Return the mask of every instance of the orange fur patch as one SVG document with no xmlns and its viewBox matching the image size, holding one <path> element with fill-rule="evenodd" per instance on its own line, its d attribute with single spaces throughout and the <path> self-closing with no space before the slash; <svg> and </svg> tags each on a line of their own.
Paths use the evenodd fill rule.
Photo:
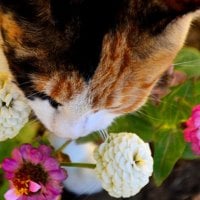
<svg viewBox="0 0 200 200">
<path fill-rule="evenodd" d="M 0 24 L 1 22 L 1 27 L 2 27 L 5 32 L 6 30 L 6 36 L 7 38 L 11 43 L 17 45 L 15 44 L 21 43 L 21 39 L 23 32 L 19 25 L 13 20 L 13 18 L 12 14 L 9 13 L 7 14 L 0 13 L 1 17 Z"/>
<path fill-rule="evenodd" d="M 130 113 L 136 110 L 143 105 L 151 92 L 152 89 L 163 73 L 171 64 L 178 50 L 179 50 L 181 41 L 173 44 L 168 41 L 174 40 L 170 35 L 154 37 L 151 36 L 146 33 L 141 33 L 139 37 L 136 29 L 134 37 L 132 29 L 126 29 L 120 29 L 114 33 L 107 34 L 104 38 L 101 59 L 98 67 L 90 84 L 90 93 L 92 101 L 93 110 L 107 109 L 118 114 Z M 167 36 L 169 40 L 165 40 Z"/>
<path fill-rule="evenodd" d="M 68 102 L 69 101 L 74 97 L 82 92 L 85 86 L 84 80 L 80 76 L 79 74 L 73 71 L 71 72 L 66 73 L 68 74 L 63 73 L 59 73 L 55 72 L 51 74 L 48 75 L 50 76 L 41 76 L 33 77 L 32 76 L 35 87 L 35 89 L 38 91 L 44 92 L 45 93 L 53 99 L 60 103 Z"/>
</svg>

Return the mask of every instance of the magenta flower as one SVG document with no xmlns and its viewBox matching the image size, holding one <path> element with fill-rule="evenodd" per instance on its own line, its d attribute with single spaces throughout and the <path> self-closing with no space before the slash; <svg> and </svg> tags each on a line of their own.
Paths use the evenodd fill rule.
<svg viewBox="0 0 200 200">
<path fill-rule="evenodd" d="M 192 147 L 192 150 L 198 155 L 200 155 L 200 105 L 198 105 L 193 108 L 191 117 L 190 117 L 186 123 L 186 129 L 184 131 L 184 136 L 186 141 L 191 143 Z"/>
<path fill-rule="evenodd" d="M 6 192 L 4 196 L 6 200 L 56 200 L 60 195 L 62 191 L 62 182 L 67 178 L 67 174 L 64 169 L 60 168 L 59 164 L 57 160 L 51 156 L 52 151 L 51 148 L 45 145 L 41 145 L 37 148 L 32 147 L 30 144 L 23 144 L 22 146 L 13 150 L 12 154 L 12 158 L 5 158 L 2 164 L 2 168 L 5 173 L 5 177 L 9 180 L 10 184 L 10 189 Z"/>
</svg>

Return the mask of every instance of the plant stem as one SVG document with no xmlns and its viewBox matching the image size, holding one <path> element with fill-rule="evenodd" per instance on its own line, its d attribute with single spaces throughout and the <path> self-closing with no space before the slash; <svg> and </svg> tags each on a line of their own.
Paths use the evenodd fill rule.
<svg viewBox="0 0 200 200">
<path fill-rule="evenodd" d="M 96 167 L 96 164 L 86 163 L 77 163 L 65 162 L 61 162 L 60 164 L 61 166 L 72 167 L 86 168 L 93 169 Z"/>
<path fill-rule="evenodd" d="M 68 140 L 58 148 L 55 152 L 55 154 L 63 151 L 61 150 L 65 150 L 64 149 L 71 141 L 72 140 Z"/>
</svg>

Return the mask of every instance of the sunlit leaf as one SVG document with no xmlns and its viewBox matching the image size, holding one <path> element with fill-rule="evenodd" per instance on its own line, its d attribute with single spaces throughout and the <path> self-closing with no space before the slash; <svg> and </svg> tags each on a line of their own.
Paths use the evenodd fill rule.
<svg viewBox="0 0 200 200">
<path fill-rule="evenodd" d="M 199 76 L 200 74 L 200 53 L 197 49 L 193 48 L 183 48 L 178 55 L 175 60 L 174 63 L 177 69 L 181 70 L 185 72 L 190 76 Z"/>
<path fill-rule="evenodd" d="M 161 185 L 162 183 L 170 173 L 173 168 L 175 164 L 181 157 L 185 148 L 185 142 L 184 142 L 182 133 L 178 132 L 173 132 L 170 130 L 166 130 L 168 131 L 160 132 L 159 135 L 159 140 L 154 145 L 154 179 L 157 186 Z"/>
<path fill-rule="evenodd" d="M 131 114 L 124 116 L 117 119 L 109 129 L 109 132 L 117 133 L 122 132 L 130 132 L 135 133 L 140 136 L 143 140 L 147 141 L 151 141 L 153 136 L 153 131 L 152 133 L 153 128 L 152 124 L 147 120 L 149 119 L 143 116 L 145 115 L 139 114 L 135 115 Z"/>
<path fill-rule="evenodd" d="M 193 153 L 191 149 L 191 145 L 190 144 L 186 144 L 186 146 L 183 153 L 182 158 L 183 159 L 187 160 L 200 159 L 200 156 L 198 156 Z"/>
<path fill-rule="evenodd" d="M 21 130 L 19 134 L 16 136 L 15 140 L 17 140 L 21 143 L 29 143 L 33 142 L 33 138 L 36 137 L 36 136 L 41 125 L 39 124 L 41 123 L 35 122 L 30 121 L 30 122 L 25 125 Z"/>
</svg>

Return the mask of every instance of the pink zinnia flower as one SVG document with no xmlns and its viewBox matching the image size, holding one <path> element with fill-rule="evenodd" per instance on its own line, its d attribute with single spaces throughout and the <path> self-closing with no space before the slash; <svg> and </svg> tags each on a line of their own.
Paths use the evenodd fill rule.
<svg viewBox="0 0 200 200">
<path fill-rule="evenodd" d="M 13 150 L 12 154 L 12 158 L 5 158 L 2 164 L 2 168 L 5 173 L 5 177 L 9 180 L 10 184 L 10 189 L 6 192 L 4 196 L 6 200 L 56 200 L 60 195 L 62 191 L 62 187 L 61 182 L 67 178 L 67 174 L 64 169 L 60 168 L 59 164 L 57 160 L 51 156 L 52 151 L 51 148 L 45 145 L 41 145 L 37 148 L 32 147 L 30 144 L 23 144 L 22 146 Z"/>
<path fill-rule="evenodd" d="M 200 105 L 198 105 L 193 108 L 191 117 L 190 117 L 186 123 L 186 129 L 184 131 L 184 136 L 186 141 L 191 143 L 192 147 L 192 150 L 198 155 L 200 155 Z"/>
</svg>

